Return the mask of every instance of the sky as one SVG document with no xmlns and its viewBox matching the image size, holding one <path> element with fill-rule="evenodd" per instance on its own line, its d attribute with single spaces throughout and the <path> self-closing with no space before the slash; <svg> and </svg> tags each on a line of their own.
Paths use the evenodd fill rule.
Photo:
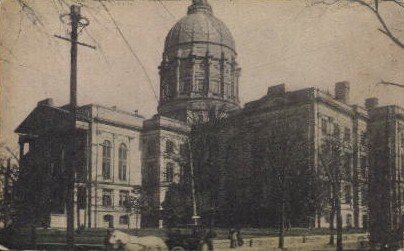
<svg viewBox="0 0 404 251">
<path fill-rule="evenodd" d="M 376 84 L 382 80 L 404 84 L 404 52 L 378 30 L 379 26 L 376 18 L 367 10 L 360 6 L 348 4 L 336 5 L 313 4 L 307 0 L 209 0 L 215 15 L 228 26 L 234 37 L 238 54 L 237 60 L 242 69 L 240 81 L 240 96 L 242 104 L 264 96 L 269 86 L 284 83 L 289 91 L 313 86 L 332 93 L 336 82 L 348 80 L 351 84 L 351 103 L 363 105 L 365 98 L 378 97 L 382 105 L 393 104 L 404 106 L 404 89 Z M 157 103 L 152 90 L 159 94 L 158 66 L 161 61 L 165 36 L 173 25 L 185 14 L 191 0 L 169 0 L 163 1 L 141 0 L 125 0 L 103 1 L 141 63 L 136 60 L 118 32 L 109 15 L 97 0 L 83 0 L 82 15 L 89 19 L 90 25 L 80 32 L 79 41 L 96 46 L 96 50 L 80 46 L 78 54 L 78 105 L 94 103 L 130 111 L 137 110 L 148 119 L 156 113 Z M 0 0 L 0 117 L 0 140 L 15 149 L 19 138 L 13 131 L 35 107 L 38 101 L 52 97 L 56 105 L 68 104 L 69 91 L 70 49 L 68 42 L 55 38 L 54 35 L 68 36 L 68 25 L 61 22 L 59 16 L 69 11 L 63 0 L 23 0 L 33 11 L 23 11 L 16 0 Z M 404 39 L 404 34 L 399 34 L 404 22 L 404 9 L 399 9 L 390 3 L 383 3 L 381 10 L 388 24 Z M 146 76 L 141 65 L 143 65 L 151 81 Z M 69 5 L 75 1 L 65 0 Z"/>
</svg>

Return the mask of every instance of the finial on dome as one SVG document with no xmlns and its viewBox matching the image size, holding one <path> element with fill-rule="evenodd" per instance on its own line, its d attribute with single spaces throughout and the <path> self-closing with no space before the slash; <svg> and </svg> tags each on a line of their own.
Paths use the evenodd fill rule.
<svg viewBox="0 0 404 251">
<path fill-rule="evenodd" d="M 192 5 L 188 7 L 188 14 L 192 14 L 198 12 L 203 12 L 207 13 L 212 14 L 212 8 L 208 2 L 206 1 L 208 0 L 192 0 Z"/>
</svg>

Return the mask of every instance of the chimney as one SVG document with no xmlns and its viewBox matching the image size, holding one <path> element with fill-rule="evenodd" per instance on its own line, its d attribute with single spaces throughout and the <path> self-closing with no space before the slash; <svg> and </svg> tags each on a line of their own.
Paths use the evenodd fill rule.
<svg viewBox="0 0 404 251">
<path fill-rule="evenodd" d="M 43 100 L 42 100 L 37 103 L 37 106 L 54 106 L 54 103 L 52 98 L 48 98 Z"/>
<path fill-rule="evenodd" d="M 367 98 L 365 101 L 365 106 L 367 110 L 371 110 L 376 108 L 377 107 L 379 102 L 378 98 L 373 97 L 371 98 Z"/>
<path fill-rule="evenodd" d="M 350 83 L 346 81 L 342 81 L 335 84 L 335 99 L 346 104 L 349 104 L 350 100 L 349 101 Z"/>
<path fill-rule="evenodd" d="M 283 96 L 285 93 L 285 84 L 281 84 L 277 85 L 268 87 L 267 96 L 273 97 L 271 96 Z"/>
</svg>

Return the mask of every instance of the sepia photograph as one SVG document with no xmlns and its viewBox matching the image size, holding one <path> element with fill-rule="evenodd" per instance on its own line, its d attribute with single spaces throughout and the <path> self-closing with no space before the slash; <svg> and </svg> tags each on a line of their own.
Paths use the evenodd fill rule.
<svg viewBox="0 0 404 251">
<path fill-rule="evenodd" d="M 190 251 L 229 250 L 286 251 L 371 250 L 404 251 L 404 0 L 0 0 L 0 250 L 59 250 Z"/>
</svg>

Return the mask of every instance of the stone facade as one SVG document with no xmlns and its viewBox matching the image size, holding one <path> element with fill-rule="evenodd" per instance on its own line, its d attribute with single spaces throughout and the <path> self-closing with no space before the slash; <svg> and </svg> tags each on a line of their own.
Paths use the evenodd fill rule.
<svg viewBox="0 0 404 251">
<path fill-rule="evenodd" d="M 284 84 L 269 87 L 266 96 L 248 103 L 241 109 L 239 105 L 239 83 L 240 69 L 236 61 L 235 43 L 228 28 L 213 15 L 212 7 L 204 0 L 193 0 L 187 15 L 172 28 L 166 38 L 163 59 L 160 66 L 160 100 L 157 115 L 145 120 L 141 115 L 96 105 L 79 106 L 76 122 L 76 146 L 75 165 L 76 169 L 75 204 L 76 225 L 99 228 L 163 227 L 162 206 L 170 185 L 184 182 L 184 173 L 190 172 L 182 162 L 189 159 L 190 148 L 194 150 L 195 184 L 198 213 L 206 224 L 213 223 L 227 227 L 235 225 L 268 227 L 278 225 L 280 196 L 287 196 L 288 222 L 291 226 L 309 226 L 328 227 L 330 206 L 326 205 L 319 210 L 313 204 L 315 174 L 321 167 L 321 151 L 327 139 L 338 141 L 342 147 L 340 163 L 345 175 L 341 188 L 343 226 L 367 229 L 370 216 L 367 209 L 370 201 L 369 190 L 372 196 L 383 190 L 372 213 L 374 219 L 379 215 L 387 215 L 380 224 L 393 228 L 401 226 L 402 185 L 400 176 L 403 166 L 403 110 L 396 107 L 376 108 L 370 105 L 366 109 L 350 103 L 348 82 L 340 82 L 335 85 L 335 96 L 315 88 L 287 91 Z M 63 175 L 68 166 L 66 152 L 71 145 L 69 138 L 71 115 L 67 107 L 55 107 L 50 100 L 43 100 L 16 130 L 19 135 L 22 177 L 21 189 L 42 181 L 41 191 L 22 191 L 21 200 L 39 192 L 49 193 L 50 205 L 48 210 L 22 211 L 26 214 L 32 214 L 52 227 L 64 227 L 66 223 L 64 196 L 65 187 Z M 126 213 L 122 204 L 131 196 L 134 188 L 141 185 L 148 208 L 141 216 Z M 369 148 L 372 157 L 369 161 Z"/>
<path fill-rule="evenodd" d="M 142 225 L 146 227 L 150 226 L 154 227 L 158 226 L 163 227 L 162 217 L 161 219 L 162 203 L 164 202 L 167 190 L 172 183 L 180 183 L 184 174 L 183 165 L 180 163 L 183 159 L 188 143 L 189 126 L 183 122 L 158 115 L 156 115 L 151 119 L 145 120 L 142 137 L 143 152 L 142 157 L 142 185 L 146 199 L 151 208 L 142 215 L 143 221 Z"/>
<path fill-rule="evenodd" d="M 320 166 L 319 159 L 320 150 L 325 139 L 331 136 L 337 138 L 344 144 L 343 162 L 344 168 L 349 169 L 349 177 L 342 183 L 342 213 L 344 227 L 361 227 L 366 226 L 367 219 L 366 204 L 361 195 L 366 189 L 363 175 L 361 161 L 367 163 L 367 151 L 362 144 L 362 140 L 365 135 L 367 122 L 367 113 L 363 108 L 345 103 L 326 93 L 314 88 L 309 88 L 290 92 L 285 90 L 285 85 L 269 87 L 267 95 L 260 99 L 246 104 L 244 109 L 230 115 L 212 130 L 213 138 L 217 139 L 212 145 L 218 144 L 217 149 L 212 149 L 212 155 L 215 171 L 222 176 L 213 187 L 218 187 L 215 197 L 220 199 L 210 202 L 220 214 L 223 213 L 223 219 L 229 220 L 228 214 L 235 215 L 263 215 L 253 220 L 243 216 L 241 220 L 245 225 L 276 224 L 278 217 L 271 217 L 276 220 L 272 223 L 262 220 L 272 212 L 276 216 L 275 208 L 278 200 L 273 198 L 274 194 L 272 187 L 274 182 L 270 176 L 275 174 L 265 168 L 272 167 L 276 169 L 290 167 L 290 176 L 301 177 L 294 180 L 296 191 L 292 185 L 290 197 L 295 196 L 296 200 L 291 202 L 296 212 L 291 215 L 293 225 L 306 225 L 314 223 L 314 217 L 318 217 L 314 208 L 309 207 L 311 189 L 309 185 L 312 177 Z M 328 227 L 327 215 L 321 215 L 316 222 L 319 226 Z M 200 169 L 209 168 L 209 163 L 205 163 Z M 345 82 L 345 87 L 349 88 L 349 84 Z"/>
<path fill-rule="evenodd" d="M 396 106 L 389 106 L 377 107 L 377 99 L 368 99 L 368 104 L 370 121 L 369 122 L 369 137 L 372 144 L 370 163 L 371 169 L 369 173 L 370 181 L 370 194 L 373 195 L 369 198 L 370 208 L 370 228 L 372 235 L 373 241 L 377 243 L 391 243 L 400 240 L 402 233 L 403 226 L 404 190 L 403 180 L 404 174 L 404 109 Z"/>
</svg>

